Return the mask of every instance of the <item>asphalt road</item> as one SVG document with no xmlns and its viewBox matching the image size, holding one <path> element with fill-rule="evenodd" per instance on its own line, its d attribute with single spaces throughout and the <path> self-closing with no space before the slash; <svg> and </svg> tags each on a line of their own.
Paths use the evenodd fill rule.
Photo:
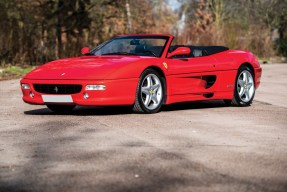
<svg viewBox="0 0 287 192">
<path fill-rule="evenodd" d="M 185 191 L 216 191 L 220 192 L 259 191 L 287 191 L 287 64 L 263 65 L 263 74 L 261 87 L 257 91 L 253 105 L 249 107 L 225 107 L 221 101 L 184 103 L 168 106 L 160 113 L 149 115 L 133 114 L 125 107 L 110 108 L 82 107 L 78 108 L 70 115 L 56 115 L 43 106 L 32 106 L 22 102 L 19 80 L 0 81 L 0 191 L 110 191 L 118 192 L 137 191 L 162 191 L 166 192 Z"/>
</svg>

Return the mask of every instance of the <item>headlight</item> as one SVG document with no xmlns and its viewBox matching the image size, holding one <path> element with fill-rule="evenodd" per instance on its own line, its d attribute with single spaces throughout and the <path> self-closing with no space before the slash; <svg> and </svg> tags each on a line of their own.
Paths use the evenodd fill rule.
<svg viewBox="0 0 287 192">
<path fill-rule="evenodd" d="M 96 90 L 106 90 L 106 86 L 104 85 L 87 85 L 85 89 L 86 90 L 91 90 L 89 91 Z"/>
<path fill-rule="evenodd" d="M 23 90 L 24 89 L 30 89 L 30 88 L 29 84 L 21 84 Z"/>
</svg>

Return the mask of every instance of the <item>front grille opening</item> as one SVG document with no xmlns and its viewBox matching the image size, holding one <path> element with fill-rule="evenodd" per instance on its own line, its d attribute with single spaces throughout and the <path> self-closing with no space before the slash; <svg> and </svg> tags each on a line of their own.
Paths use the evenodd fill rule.
<svg viewBox="0 0 287 192">
<path fill-rule="evenodd" d="M 51 94 L 73 94 L 80 93 L 82 89 L 82 85 L 72 84 L 33 84 L 34 90 L 40 93 Z"/>
</svg>

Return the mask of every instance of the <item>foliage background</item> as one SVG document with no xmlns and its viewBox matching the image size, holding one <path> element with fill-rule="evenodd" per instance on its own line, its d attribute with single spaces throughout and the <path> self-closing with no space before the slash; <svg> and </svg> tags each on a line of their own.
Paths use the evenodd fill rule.
<svg viewBox="0 0 287 192">
<path fill-rule="evenodd" d="M 0 60 L 2 65 L 38 65 L 54 59 L 79 55 L 81 47 L 86 46 L 93 47 L 101 42 L 119 34 L 136 33 L 167 33 L 175 35 L 178 44 L 209 45 L 224 45 L 234 49 L 243 49 L 249 50 L 261 57 L 287 56 L 287 0 L 68 0 L 0 0 Z"/>
</svg>

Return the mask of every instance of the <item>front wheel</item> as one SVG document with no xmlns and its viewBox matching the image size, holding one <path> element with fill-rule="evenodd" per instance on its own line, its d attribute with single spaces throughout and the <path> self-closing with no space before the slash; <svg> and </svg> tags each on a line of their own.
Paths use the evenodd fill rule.
<svg viewBox="0 0 287 192">
<path fill-rule="evenodd" d="M 160 76 L 158 72 L 152 69 L 146 69 L 142 74 L 139 81 L 136 93 L 136 98 L 135 103 L 133 107 L 133 111 L 139 113 L 155 113 L 159 111 L 164 101 L 165 89 L 165 82 L 164 78 Z"/>
<path fill-rule="evenodd" d="M 48 107 L 48 108 L 54 112 L 59 113 L 70 113 L 75 107 L 75 105 L 54 105 L 50 104 L 46 106 Z"/>
<path fill-rule="evenodd" d="M 234 92 L 234 96 L 231 102 L 232 105 L 241 106 L 248 106 L 252 103 L 255 93 L 254 75 L 252 71 L 249 67 L 245 66 L 241 66 L 238 71 L 235 84 Z"/>
</svg>

